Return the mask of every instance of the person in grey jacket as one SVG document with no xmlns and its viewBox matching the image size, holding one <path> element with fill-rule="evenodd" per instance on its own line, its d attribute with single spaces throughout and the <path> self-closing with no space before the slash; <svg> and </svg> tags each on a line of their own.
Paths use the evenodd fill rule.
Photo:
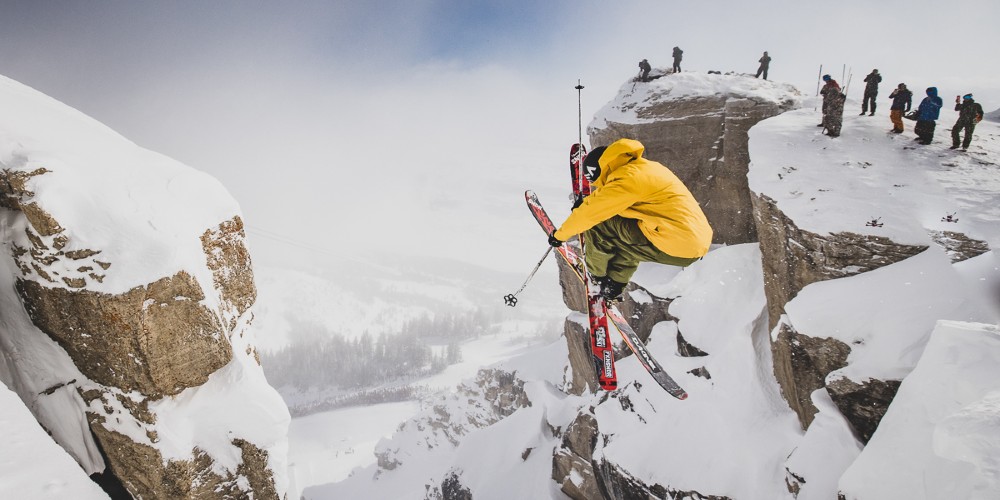
<svg viewBox="0 0 1000 500">
<path fill-rule="evenodd" d="M 876 68 L 871 73 L 865 77 L 864 81 L 866 85 L 863 97 L 862 108 L 860 115 L 865 115 L 868 110 L 870 104 L 871 111 L 870 116 L 875 115 L 876 105 L 876 99 L 878 92 L 878 84 L 882 81 L 882 77 Z"/>
</svg>

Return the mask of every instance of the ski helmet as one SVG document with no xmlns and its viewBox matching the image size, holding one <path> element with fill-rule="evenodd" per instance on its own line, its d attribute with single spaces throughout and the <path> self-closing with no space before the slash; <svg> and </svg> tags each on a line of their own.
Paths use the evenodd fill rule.
<svg viewBox="0 0 1000 500">
<path fill-rule="evenodd" d="M 607 148 L 605 146 L 601 146 L 593 149 L 585 158 L 583 164 L 583 172 L 585 177 L 589 182 L 593 182 L 600 177 L 601 170 L 599 160 L 601 156 Z"/>
</svg>

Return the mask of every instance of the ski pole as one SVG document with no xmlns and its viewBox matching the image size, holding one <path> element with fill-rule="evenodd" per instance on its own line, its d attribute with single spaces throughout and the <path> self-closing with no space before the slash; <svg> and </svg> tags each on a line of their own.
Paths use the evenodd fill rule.
<svg viewBox="0 0 1000 500">
<path fill-rule="evenodd" d="M 582 145 L 582 98 L 581 91 L 585 88 L 581 83 L 580 79 L 578 79 L 578 84 L 575 88 L 578 92 L 578 143 Z"/>
<path fill-rule="evenodd" d="M 539 261 L 521 286 L 517 291 L 512 294 L 509 294 L 504 297 L 505 304 L 511 307 L 515 307 L 517 303 L 517 295 L 522 292 L 551 252 L 554 247 L 549 246 L 542 258 Z"/>
<path fill-rule="evenodd" d="M 822 79 L 822 71 L 823 65 L 821 64 L 819 68 L 816 91 L 816 96 L 819 97 L 820 83 Z M 814 111 L 816 111 L 818 107 L 814 106 Z"/>
</svg>

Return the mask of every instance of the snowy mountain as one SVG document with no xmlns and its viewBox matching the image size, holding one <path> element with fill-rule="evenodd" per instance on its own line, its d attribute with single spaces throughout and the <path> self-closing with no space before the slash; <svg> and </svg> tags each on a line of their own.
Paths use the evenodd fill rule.
<svg viewBox="0 0 1000 500">
<path fill-rule="evenodd" d="M 19 424 L 4 431 L 25 433 L 12 440 L 21 454 L 36 447 L 39 451 L 13 457 L 0 472 L 0 490 L 5 498 L 16 490 L 21 498 L 46 498 L 82 480 L 84 474 L 95 474 L 106 484 L 116 483 L 137 497 L 158 498 L 173 496 L 282 498 L 287 489 L 287 408 L 263 377 L 249 328 L 256 293 L 238 205 L 216 179 L 138 146 L 83 114 L 16 82 L 0 77 L 0 180 L 0 214 L 3 248 L 0 290 L 0 381 L 20 397 L 21 407 L 6 395 L 0 413 Z M 79 464 L 77 470 L 39 459 L 53 454 L 41 428 Z M 25 406 L 37 420 L 35 432 L 25 431 Z M 67 496 L 96 496 L 83 486 Z M 42 479 L 23 487 L 24 477 Z"/>
<path fill-rule="evenodd" d="M 594 393 L 587 381 L 588 363 L 572 364 L 587 316 L 575 311 L 567 315 L 564 340 L 485 370 L 452 393 L 425 403 L 422 412 L 377 446 L 378 461 L 341 482 L 304 490 L 304 498 L 599 498 L 876 499 L 995 498 L 998 491 L 997 400 L 1000 388 L 995 372 L 1000 360 L 1000 261 L 993 250 L 1000 242 L 1000 126 L 981 122 L 969 153 L 947 150 L 946 125 L 956 117 L 943 111 L 936 144 L 916 147 L 909 132 L 891 136 L 887 116 L 846 116 L 842 135 L 834 140 L 820 133 L 814 103 L 790 87 L 739 75 L 666 75 L 648 83 L 627 82 L 590 125 L 593 146 L 624 135 L 646 142 L 648 156 L 676 169 L 686 182 L 704 181 L 696 195 L 704 206 L 726 203 L 729 208 L 709 214 L 714 226 L 727 226 L 716 249 L 682 272 L 655 265 L 642 265 L 626 301 L 635 324 L 647 324 L 648 349 L 691 394 L 680 402 L 659 389 L 632 356 L 619 359 L 619 390 Z M 751 215 L 752 229 L 739 221 L 743 212 Z M 698 146 L 683 150 L 678 138 Z M 567 290 L 575 286 L 571 277 L 561 282 Z"/>
<path fill-rule="evenodd" d="M 13 81 L 0 78 L 0 198 L 5 270 L 0 277 L 0 416 L 9 444 L 0 460 L 0 496 L 105 498 L 87 474 L 143 497 L 194 496 L 341 498 L 587 498 L 877 499 L 994 498 L 999 490 L 1000 338 L 1000 211 L 1000 124 L 984 120 L 966 154 L 946 149 L 951 110 L 943 111 L 936 144 L 916 147 L 909 133 L 889 136 L 886 116 L 848 116 L 837 140 L 820 135 L 813 101 L 789 85 L 737 75 L 663 74 L 651 82 L 626 82 L 587 129 L 594 147 L 626 135 L 646 143 L 648 156 L 669 166 L 692 188 L 716 229 L 715 249 L 686 270 L 643 264 L 621 307 L 652 353 L 691 395 L 683 402 L 664 394 L 632 355 L 618 359 L 619 390 L 595 393 L 577 281 L 561 268 L 564 310 L 551 266 L 542 271 L 515 311 L 498 304 L 524 276 L 452 262 L 350 263 L 335 273 L 251 268 L 239 206 L 217 181 L 163 156 L 144 150 L 82 114 Z M 354 341 L 423 324 L 445 331 L 449 316 L 484 319 L 480 336 L 462 341 L 464 359 L 429 376 L 395 381 L 437 392 L 427 398 L 290 418 L 285 404 L 266 379 L 258 361 L 287 348 L 307 349 L 334 336 Z M 525 208 L 504 224 L 525 228 L 525 242 L 540 235 Z M 539 193 L 563 214 L 547 172 Z M 312 403 L 342 390 L 285 394 Z M 548 319 L 567 310 L 559 341 L 537 344 L 559 332 Z"/>
</svg>

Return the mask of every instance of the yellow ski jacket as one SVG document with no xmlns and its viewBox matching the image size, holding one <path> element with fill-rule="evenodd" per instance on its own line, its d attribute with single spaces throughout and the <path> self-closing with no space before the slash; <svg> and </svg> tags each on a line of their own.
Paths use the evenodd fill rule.
<svg viewBox="0 0 1000 500">
<path fill-rule="evenodd" d="M 638 227 L 654 246 L 672 256 L 686 258 L 699 258 L 707 253 L 714 233 L 697 201 L 676 175 L 662 164 L 642 158 L 644 146 L 636 140 L 621 139 L 609 145 L 599 159 L 601 169 L 599 177 L 592 185 L 593 191 L 570 215 L 554 235 L 558 239 L 564 241 L 616 215 L 638 220 Z"/>
</svg>

